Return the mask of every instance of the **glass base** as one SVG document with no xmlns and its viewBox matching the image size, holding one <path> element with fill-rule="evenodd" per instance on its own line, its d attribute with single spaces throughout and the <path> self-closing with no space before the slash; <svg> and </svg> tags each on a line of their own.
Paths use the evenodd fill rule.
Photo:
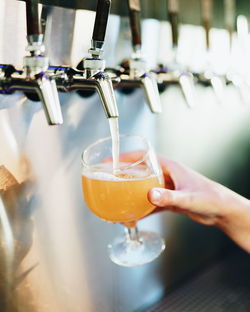
<svg viewBox="0 0 250 312">
<path fill-rule="evenodd" d="M 157 234 L 152 232 L 138 231 L 139 241 L 126 239 L 126 236 L 115 239 L 108 247 L 110 259 L 115 263 L 122 266 L 130 267 L 143 265 L 148 263 L 154 260 L 162 253 L 165 248 L 165 243 L 163 239 Z"/>
</svg>

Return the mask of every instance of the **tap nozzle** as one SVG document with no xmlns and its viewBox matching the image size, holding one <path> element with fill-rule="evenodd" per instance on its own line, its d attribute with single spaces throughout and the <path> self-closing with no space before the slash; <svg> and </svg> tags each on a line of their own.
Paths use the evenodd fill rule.
<svg viewBox="0 0 250 312">
<path fill-rule="evenodd" d="M 62 124 L 63 122 L 62 114 L 59 99 L 57 88 L 54 79 L 47 76 L 44 73 L 48 68 L 49 63 L 48 58 L 40 54 L 34 54 L 30 56 L 24 57 L 24 67 L 25 75 L 27 80 L 34 80 L 36 83 L 36 91 L 41 102 L 43 106 L 46 117 L 49 125 L 55 125 Z M 35 51 L 37 51 L 38 45 L 35 45 Z"/>
<path fill-rule="evenodd" d="M 196 104 L 195 92 L 194 83 L 194 79 L 193 75 L 189 72 L 185 72 L 179 75 L 179 81 L 183 95 L 184 98 L 188 107 L 191 108 L 195 106 Z"/>
<path fill-rule="evenodd" d="M 158 88 L 156 75 L 153 73 L 145 73 L 141 78 L 141 80 L 145 96 L 147 103 L 152 113 L 161 113 L 162 109 L 161 106 L 161 102 Z"/>
<path fill-rule="evenodd" d="M 83 59 L 83 64 L 89 68 L 82 70 L 77 70 L 72 68 L 60 66 L 58 67 L 56 66 L 48 68 L 54 73 L 55 76 L 57 87 L 60 90 L 64 92 L 77 91 L 77 92 L 96 91 L 98 92 L 105 114 L 107 118 L 115 118 L 119 116 L 113 86 L 113 80 L 108 74 L 98 70 L 98 65 L 91 59 Z M 101 66 L 101 63 L 98 64 Z M 119 83 L 119 81 L 116 82 Z"/>
<path fill-rule="evenodd" d="M 104 73 L 105 65 L 105 60 L 100 59 L 87 58 L 83 60 L 83 67 L 85 70 L 87 79 L 94 80 L 96 89 L 100 97 L 104 110 L 106 117 L 109 118 L 118 117 L 118 111 L 114 91 L 112 81 L 108 74 Z"/>
<path fill-rule="evenodd" d="M 93 78 L 95 79 L 96 87 L 98 93 L 100 97 L 104 110 L 105 114 L 107 118 L 115 118 L 119 116 L 118 110 L 117 107 L 116 100 L 113 87 L 111 78 L 106 74 L 99 72 Z"/>
<path fill-rule="evenodd" d="M 122 63 L 121 69 L 117 72 L 122 81 L 116 87 L 121 88 L 121 92 L 129 94 L 136 88 L 140 87 L 143 89 L 146 101 L 151 112 L 155 113 L 159 113 L 162 111 L 159 91 L 157 83 L 157 75 L 154 73 L 146 69 L 146 62 L 141 58 L 136 59 L 134 58 L 129 59 L 131 60 L 127 60 Z"/>
<path fill-rule="evenodd" d="M 27 37 L 28 45 L 27 50 L 31 55 L 24 57 L 24 65 L 25 79 L 29 84 L 30 80 L 35 85 L 35 89 L 43 105 L 44 109 L 49 125 L 53 125 L 62 124 L 63 121 L 59 99 L 55 81 L 44 74 L 44 73 L 48 68 L 49 62 L 48 58 L 43 55 L 45 50 L 43 42 L 43 35 L 41 32 L 41 25 L 39 19 L 38 4 L 38 0 L 26 0 L 26 11 L 27 33 Z"/>
<path fill-rule="evenodd" d="M 101 58 L 103 52 L 103 48 L 107 26 L 111 3 L 111 0 L 98 0 L 96 9 L 96 13 L 94 26 L 91 43 L 91 48 L 89 49 L 90 57 L 83 59 L 81 63 L 78 66 L 78 68 L 82 69 L 82 81 L 79 76 L 73 77 L 73 88 L 76 88 L 80 94 L 84 95 L 81 93 L 87 90 L 85 88 L 93 90 L 93 89 L 97 90 L 101 100 L 104 110 L 105 114 L 107 118 L 114 118 L 118 117 L 118 112 L 112 81 L 108 74 L 104 73 L 105 67 L 105 60 Z"/>
<path fill-rule="evenodd" d="M 63 119 L 60 104 L 57 88 L 56 84 L 54 79 L 48 78 L 47 76 L 43 75 L 37 79 L 37 92 L 41 101 L 43 105 L 44 111 L 49 125 L 56 125 L 61 124 L 63 123 Z"/>
</svg>

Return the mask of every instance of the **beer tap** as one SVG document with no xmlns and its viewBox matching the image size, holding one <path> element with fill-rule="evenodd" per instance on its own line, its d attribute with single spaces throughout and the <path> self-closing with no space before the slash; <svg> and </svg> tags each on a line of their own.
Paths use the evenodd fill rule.
<svg viewBox="0 0 250 312">
<path fill-rule="evenodd" d="M 237 34 L 238 44 L 240 48 L 239 50 L 239 54 L 237 55 L 237 59 L 234 59 L 234 64 L 236 64 L 235 68 L 230 71 L 228 75 L 231 80 L 238 89 L 243 103 L 248 105 L 250 102 L 250 79 L 248 63 L 249 51 L 248 45 L 249 35 L 248 22 L 247 17 L 243 15 L 239 15 L 236 20 L 237 30 Z"/>
<path fill-rule="evenodd" d="M 211 85 L 217 99 L 220 103 L 223 103 L 224 99 L 224 93 L 225 81 L 225 77 L 220 76 L 214 73 L 212 69 L 211 70 L 210 49 L 210 33 L 212 22 L 213 0 L 201 0 L 201 2 L 202 24 L 205 32 L 206 48 L 206 67 L 203 73 L 195 73 L 195 75 L 200 83 L 206 86 L 207 86 Z"/>
<path fill-rule="evenodd" d="M 157 70 L 159 87 L 161 91 L 164 91 L 169 84 L 178 84 L 181 86 L 181 90 L 188 107 L 193 107 L 195 103 L 193 74 L 185 68 L 178 63 L 177 58 L 178 49 L 179 33 L 179 0 L 167 0 L 168 14 L 168 19 L 170 23 L 172 35 L 172 48 L 174 56 L 172 63 L 166 66 L 160 64 Z"/>
<path fill-rule="evenodd" d="M 234 31 L 235 29 L 236 11 L 236 0 L 224 0 L 224 15 L 225 27 L 228 32 L 229 38 L 229 47 L 230 51 L 232 50 L 233 36 Z"/>
<path fill-rule="evenodd" d="M 22 91 L 29 97 L 32 93 L 36 93 L 43 106 L 46 117 L 49 125 L 55 125 L 62 124 L 63 122 L 62 114 L 55 80 L 47 75 L 46 71 L 48 68 L 49 60 L 44 54 L 45 49 L 43 43 L 43 36 L 41 32 L 41 26 L 39 21 L 38 8 L 38 0 L 26 0 L 26 10 L 27 32 L 27 40 L 28 42 L 27 51 L 31 54 L 24 57 L 24 63 L 23 70 L 16 70 L 12 65 L 2 65 L 0 69 L 0 89 L 2 93 L 11 93 L 17 90 Z"/>
<path fill-rule="evenodd" d="M 225 29 L 227 30 L 229 38 L 229 58 L 231 59 L 233 55 L 232 54 L 233 33 L 235 28 L 236 14 L 236 0 L 224 0 L 224 19 Z M 229 65 L 227 69 L 226 76 L 228 81 L 232 83 L 235 86 L 238 91 L 243 103 L 245 103 L 249 102 L 249 94 L 248 87 L 246 83 L 243 78 L 238 71 L 239 69 L 232 65 L 235 63 L 230 60 Z M 238 28 L 237 26 L 237 31 L 241 31 Z M 248 36 L 248 33 L 245 35 Z"/>
<path fill-rule="evenodd" d="M 105 72 L 105 60 L 101 57 L 103 53 L 103 48 L 109 13 L 111 4 L 111 0 L 98 0 L 95 20 L 91 44 L 91 48 L 89 50 L 90 56 L 82 59 L 76 69 L 62 66 L 50 66 L 49 70 L 51 75 L 55 76 L 56 83 L 59 90 L 64 92 L 77 91 L 81 96 L 85 97 L 90 95 L 97 91 L 100 97 L 106 117 L 109 118 L 118 118 L 118 111 L 113 86 L 111 77 Z M 115 83 L 119 82 L 119 78 L 114 78 Z"/>
<path fill-rule="evenodd" d="M 146 101 L 152 113 L 161 113 L 161 104 L 159 92 L 157 84 L 157 75 L 147 69 L 147 65 L 145 61 L 142 56 L 141 29 L 141 24 L 140 17 L 141 11 L 140 0 L 128 0 L 129 16 L 132 38 L 132 44 L 133 52 L 131 58 L 123 62 L 118 70 L 113 70 L 114 73 L 120 77 L 121 82 L 115 86 L 122 92 L 129 93 L 136 88 L 141 88 L 143 89 Z M 112 72 L 112 69 L 108 70 Z"/>
</svg>

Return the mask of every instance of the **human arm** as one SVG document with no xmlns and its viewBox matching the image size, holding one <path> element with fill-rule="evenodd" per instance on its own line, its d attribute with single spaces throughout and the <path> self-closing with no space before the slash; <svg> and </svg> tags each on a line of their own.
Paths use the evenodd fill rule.
<svg viewBox="0 0 250 312">
<path fill-rule="evenodd" d="M 250 201 L 222 185 L 209 179 L 187 167 L 177 162 L 162 157 L 158 157 L 160 162 L 165 180 L 166 188 L 156 188 L 149 191 L 148 196 L 149 201 L 157 207 L 155 211 L 163 210 L 167 210 L 179 213 L 187 216 L 195 221 L 205 225 L 216 226 L 226 233 L 232 240 L 245 250 L 250 253 Z"/>
</svg>

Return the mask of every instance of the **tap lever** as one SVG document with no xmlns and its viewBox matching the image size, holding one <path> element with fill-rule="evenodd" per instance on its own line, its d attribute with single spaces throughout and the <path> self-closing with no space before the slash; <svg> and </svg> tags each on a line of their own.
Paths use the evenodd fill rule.
<svg viewBox="0 0 250 312">
<path fill-rule="evenodd" d="M 39 20 L 38 5 L 38 0 L 26 0 L 26 15 L 27 29 L 27 33 L 28 37 L 31 36 L 36 35 L 40 35 L 41 33 L 41 29 Z"/>
<path fill-rule="evenodd" d="M 92 37 L 91 48 L 89 51 L 92 55 L 94 57 L 100 58 L 99 57 L 102 52 L 106 31 L 111 4 L 111 0 L 98 0 L 96 11 L 96 14 L 94 28 Z"/>
<path fill-rule="evenodd" d="M 167 5 L 168 3 L 168 16 L 171 27 L 172 37 L 172 42 L 173 48 L 177 48 L 178 44 L 179 34 L 179 0 L 168 0 Z"/>
<path fill-rule="evenodd" d="M 48 18 L 51 13 L 52 7 L 51 7 L 44 5 L 43 5 L 41 13 L 41 30 L 43 35 L 45 35 L 47 23 Z"/>
<path fill-rule="evenodd" d="M 208 51 L 210 48 L 210 31 L 212 22 L 213 14 L 213 0 L 201 0 L 201 4 L 202 24 L 204 28 L 206 36 L 206 47 Z"/>
<path fill-rule="evenodd" d="M 27 38 L 28 44 L 27 51 L 29 51 L 32 57 L 33 56 L 39 56 L 43 55 L 44 51 L 43 38 L 44 37 L 41 30 L 41 24 L 39 19 L 38 4 L 38 0 L 26 0 L 26 14 L 27 34 Z"/>
<path fill-rule="evenodd" d="M 141 52 L 141 23 L 140 19 L 141 11 L 140 0 L 127 0 L 128 2 L 129 14 L 130 24 L 132 36 L 132 43 L 134 51 L 136 55 Z"/>
<path fill-rule="evenodd" d="M 155 74 L 150 72 L 151 73 L 145 73 L 141 79 L 146 99 L 150 109 L 152 113 L 161 113 L 162 109 L 161 108 L 161 102 L 159 93 L 158 89 L 156 76 Z"/>
</svg>

